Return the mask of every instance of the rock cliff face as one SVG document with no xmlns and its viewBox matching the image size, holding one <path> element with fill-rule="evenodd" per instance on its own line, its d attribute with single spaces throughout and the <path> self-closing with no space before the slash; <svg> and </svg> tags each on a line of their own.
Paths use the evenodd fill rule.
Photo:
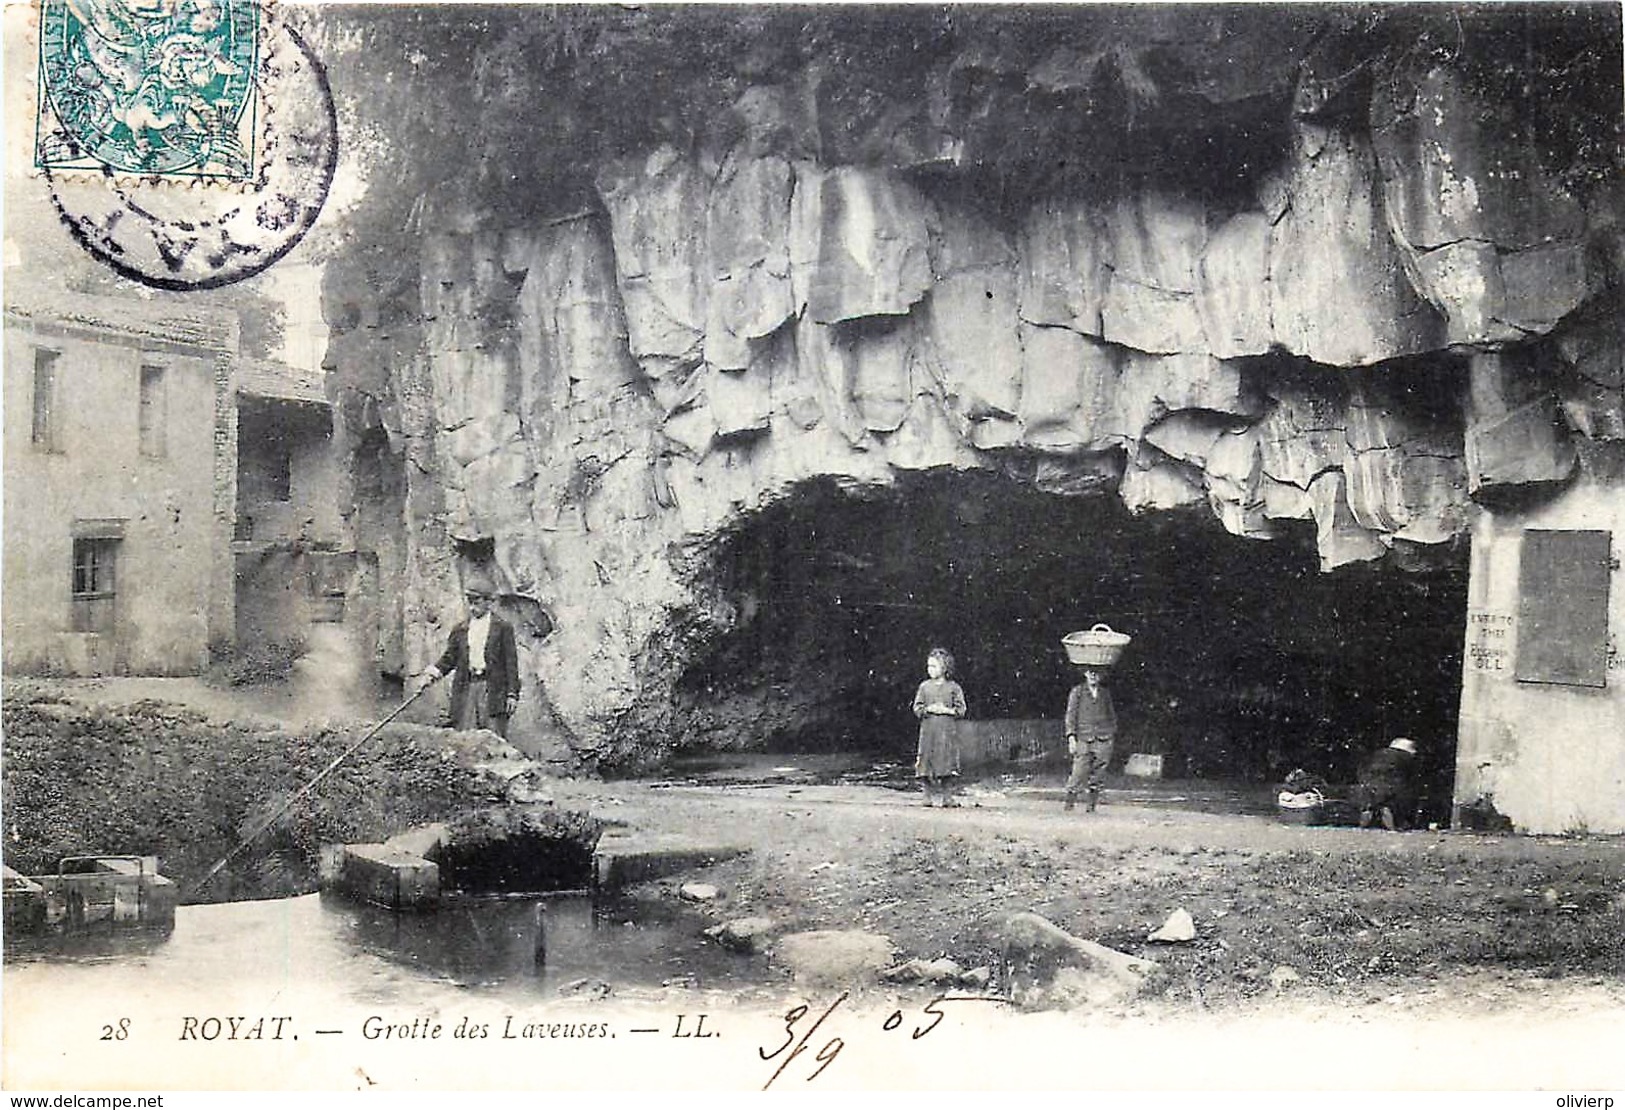
<svg viewBox="0 0 1625 1110">
<path fill-rule="evenodd" d="M 1464 532 L 1471 500 L 1567 480 L 1579 464 L 1574 440 L 1625 437 L 1617 136 L 1602 113 L 1545 133 L 1516 88 L 1567 58 L 1572 76 L 1591 19 L 1491 23 L 1346 24 L 1312 13 L 1020 13 L 949 27 L 940 16 L 795 15 L 797 33 L 737 41 L 726 65 L 696 42 L 691 85 L 647 62 L 635 22 L 535 28 L 484 16 L 444 40 L 476 79 L 462 92 L 359 55 L 348 63 L 374 129 L 393 110 L 426 125 L 390 141 L 358 220 L 367 243 L 330 264 L 326 294 L 340 411 L 362 486 L 393 466 L 395 514 L 368 511 L 402 632 L 385 664 L 416 670 L 435 649 L 456 606 L 459 563 L 488 563 L 497 573 L 536 679 L 518 731 L 549 720 L 575 753 L 607 765 L 633 763 L 694 739 L 676 692 L 695 664 L 750 621 L 755 598 L 727 563 L 751 521 L 818 488 L 863 501 L 923 472 L 998 475 L 1057 498 L 1115 498 L 1134 515 L 1199 510 L 1236 537 L 1313 534 L 1321 568 L 1447 551 Z M 602 75 L 551 102 L 545 82 L 570 64 L 623 67 L 621 85 Z M 1522 33 L 1546 49 L 1528 73 L 1496 70 L 1508 36 Z M 419 104 L 443 94 L 483 126 L 437 131 Z M 1593 89 L 1577 79 L 1562 93 L 1589 111 Z"/>
</svg>

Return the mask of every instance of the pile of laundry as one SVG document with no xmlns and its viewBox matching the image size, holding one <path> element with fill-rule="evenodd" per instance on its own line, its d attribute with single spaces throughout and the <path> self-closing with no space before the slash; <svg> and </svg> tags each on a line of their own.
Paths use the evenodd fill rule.
<svg viewBox="0 0 1625 1110">
<path fill-rule="evenodd" d="M 1278 794 L 1277 803 L 1281 809 L 1309 809 L 1322 805 L 1327 798 L 1328 785 L 1323 778 L 1299 768 L 1292 771 L 1285 779 Z"/>
<path fill-rule="evenodd" d="M 1336 796 L 1340 792 L 1320 776 L 1300 768 L 1292 771 L 1281 784 L 1277 797 L 1277 812 L 1280 819 L 1290 823 L 1318 825 L 1356 824 L 1358 819 L 1358 808 L 1346 799 Z"/>
</svg>

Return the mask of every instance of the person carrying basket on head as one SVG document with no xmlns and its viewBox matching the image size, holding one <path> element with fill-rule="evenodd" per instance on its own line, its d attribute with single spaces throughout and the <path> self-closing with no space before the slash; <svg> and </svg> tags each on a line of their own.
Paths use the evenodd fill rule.
<svg viewBox="0 0 1625 1110">
<path fill-rule="evenodd" d="M 1101 623 L 1086 631 L 1070 633 L 1062 641 L 1070 662 L 1084 669 L 1084 681 L 1074 686 L 1069 694 L 1065 718 L 1065 732 L 1072 768 L 1066 787 L 1064 809 L 1073 810 L 1079 791 L 1087 789 L 1087 810 L 1093 812 L 1098 805 L 1118 726 L 1111 694 L 1105 684 L 1105 677 L 1132 638 Z"/>
<path fill-rule="evenodd" d="M 1073 687 L 1069 694 L 1065 718 L 1065 729 L 1069 753 L 1073 759 L 1071 774 L 1067 782 L 1064 809 L 1073 810 L 1079 790 L 1087 788 L 1087 811 L 1095 812 L 1104 784 L 1104 774 L 1110 759 L 1117 729 L 1117 719 L 1110 691 L 1104 686 L 1105 668 L 1090 666 L 1084 670 L 1085 681 Z"/>
</svg>

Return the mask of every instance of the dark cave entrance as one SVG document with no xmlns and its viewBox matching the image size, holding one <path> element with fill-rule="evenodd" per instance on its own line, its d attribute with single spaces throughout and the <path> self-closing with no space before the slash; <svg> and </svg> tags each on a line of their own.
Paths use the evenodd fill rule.
<svg viewBox="0 0 1625 1110">
<path fill-rule="evenodd" d="M 1464 550 L 1424 572 L 1364 563 L 1321 574 L 1308 524 L 1270 542 L 1231 537 L 1204 511 L 1131 516 L 1114 497 L 1048 495 L 1012 478 L 988 474 L 934 473 L 906 477 L 893 489 L 855 494 L 818 481 L 755 516 L 724 541 L 717 563 L 736 616 L 731 629 L 681 677 L 677 702 L 680 745 L 692 751 L 740 748 L 786 752 L 860 751 L 899 759 L 911 755 L 918 729 L 908 707 L 932 644 L 954 652 L 973 718 L 1058 718 L 1075 675 L 1058 642 L 1064 633 L 1103 621 L 1136 637 L 1113 678 L 1122 724 L 1117 761 L 1138 750 L 1163 754 L 1169 775 L 1271 781 L 1300 765 L 1339 783 L 1350 779 L 1362 754 L 1401 734 L 1420 741 L 1433 806 L 1448 810 L 1459 700 L 1467 573 Z"/>
</svg>

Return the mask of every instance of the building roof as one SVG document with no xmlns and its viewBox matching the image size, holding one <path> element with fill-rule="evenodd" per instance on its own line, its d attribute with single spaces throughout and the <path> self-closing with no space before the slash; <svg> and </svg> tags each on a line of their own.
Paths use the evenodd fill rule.
<svg viewBox="0 0 1625 1110">
<path fill-rule="evenodd" d="M 20 296 L 10 287 L 4 311 L 10 322 L 69 331 L 82 330 L 135 343 L 159 342 L 235 354 L 241 328 L 235 312 L 213 305 L 179 303 L 173 300 L 109 296 L 36 286 Z"/>
<path fill-rule="evenodd" d="M 329 401 L 325 391 L 325 374 L 319 370 L 310 370 L 267 360 L 240 358 L 233 363 L 233 381 L 235 390 L 239 395 L 327 406 Z"/>
</svg>

